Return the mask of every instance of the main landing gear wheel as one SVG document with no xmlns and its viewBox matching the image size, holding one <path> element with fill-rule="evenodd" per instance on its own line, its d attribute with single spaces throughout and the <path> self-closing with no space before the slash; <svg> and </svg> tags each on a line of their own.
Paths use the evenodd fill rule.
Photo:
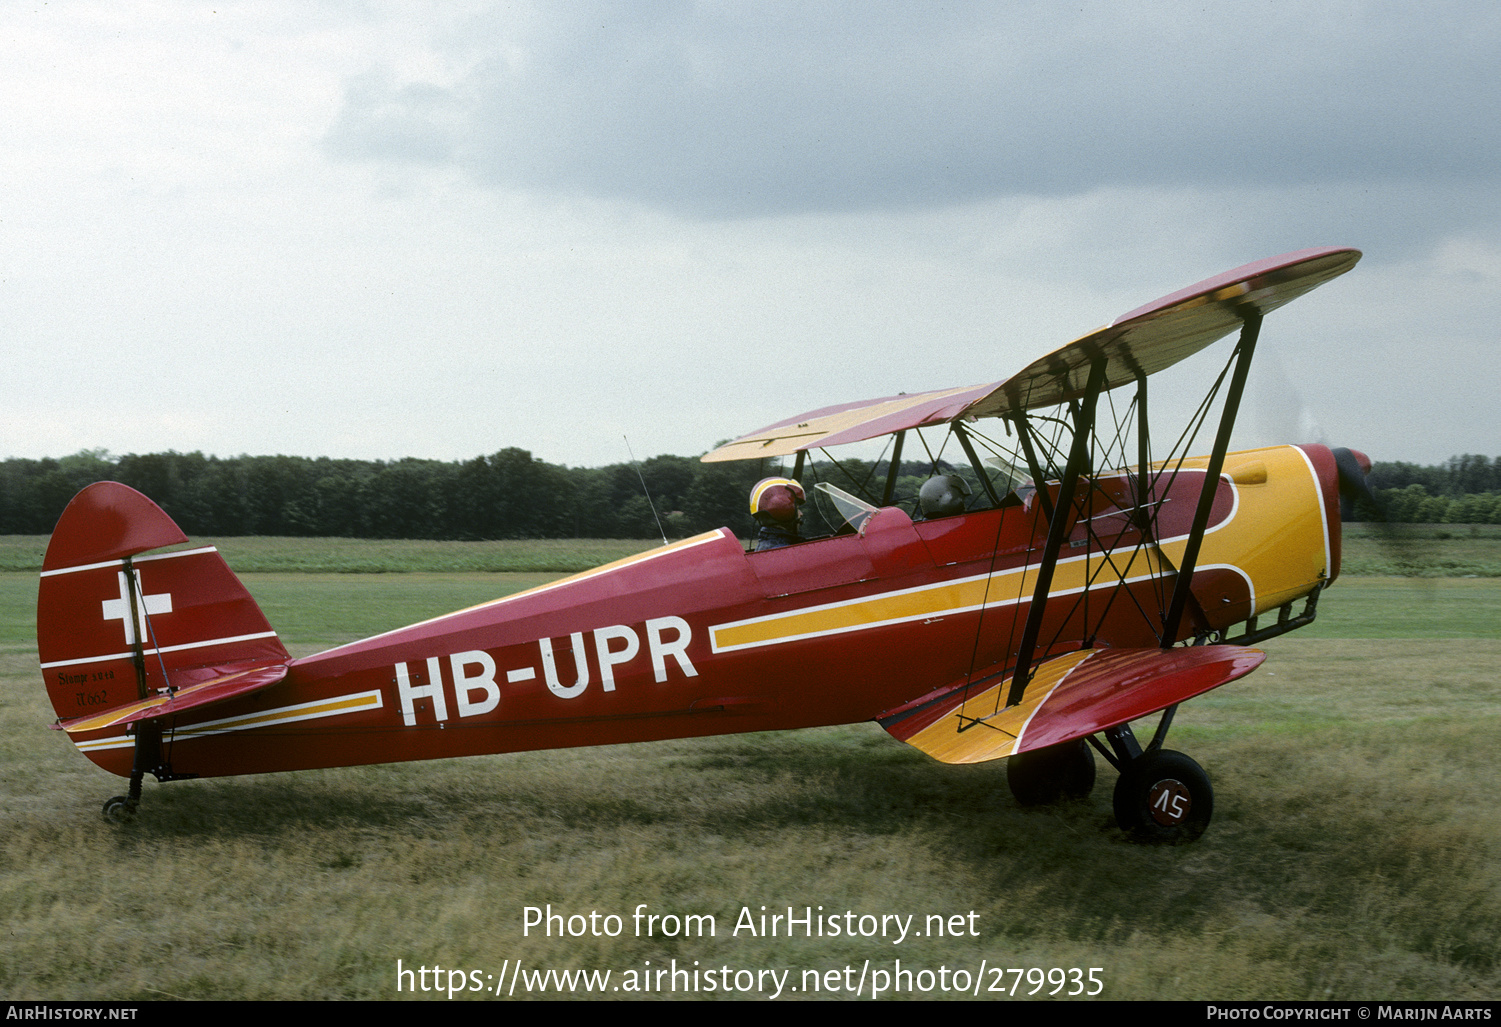
<svg viewBox="0 0 1501 1027">
<path fill-rule="evenodd" d="M 1114 791 L 1114 810 L 1118 825 L 1137 841 L 1149 844 L 1177 844 L 1195 841 L 1207 828 L 1213 813 L 1213 792 L 1207 775 L 1196 762 L 1181 752 L 1168 750 L 1146 752 L 1122 769 Z"/>
<path fill-rule="evenodd" d="M 1007 759 L 1007 782 L 1014 797 L 1022 806 L 1052 805 L 1066 799 L 1082 799 L 1088 797 L 1095 783 L 1095 756 L 1085 739 L 1078 740 L 1018 754 Z"/>
</svg>

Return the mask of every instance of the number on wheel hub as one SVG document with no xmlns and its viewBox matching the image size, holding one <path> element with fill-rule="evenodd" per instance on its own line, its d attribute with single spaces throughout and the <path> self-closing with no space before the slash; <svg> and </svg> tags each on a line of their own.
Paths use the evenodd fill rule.
<svg viewBox="0 0 1501 1027">
<path fill-rule="evenodd" d="M 1192 810 L 1192 798 L 1188 788 L 1181 782 L 1175 779 L 1164 779 L 1155 783 L 1149 791 L 1149 810 L 1154 821 L 1166 827 L 1176 826 L 1184 821 Z"/>
<path fill-rule="evenodd" d="M 1117 822 L 1134 840 L 1149 844 L 1176 844 L 1195 841 L 1206 829 L 1213 814 L 1214 796 L 1208 777 L 1197 763 L 1182 753 L 1168 750 L 1146 752 L 1124 767 L 1116 785 L 1113 804 Z"/>
</svg>

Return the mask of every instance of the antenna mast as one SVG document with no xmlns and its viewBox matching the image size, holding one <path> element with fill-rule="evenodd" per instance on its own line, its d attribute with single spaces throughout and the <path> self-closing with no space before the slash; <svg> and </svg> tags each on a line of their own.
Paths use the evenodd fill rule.
<svg viewBox="0 0 1501 1027">
<path fill-rule="evenodd" d="M 628 437 L 623 434 L 632 466 L 636 471 L 644 493 L 652 512 L 664 545 L 668 545 L 668 540 L 653 501 L 650 495 L 639 466 L 630 447 Z"/>
</svg>

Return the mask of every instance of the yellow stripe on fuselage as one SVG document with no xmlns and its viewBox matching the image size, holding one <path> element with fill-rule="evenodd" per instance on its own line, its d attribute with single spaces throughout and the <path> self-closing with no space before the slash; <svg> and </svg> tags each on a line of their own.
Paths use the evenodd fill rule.
<svg viewBox="0 0 1501 1027">
<path fill-rule="evenodd" d="M 186 740 L 207 735 L 252 729 L 379 709 L 383 706 L 381 691 L 374 690 L 362 693 L 357 693 L 213 721 L 173 729 L 174 740 Z"/>
<path fill-rule="evenodd" d="M 832 603 L 714 626 L 710 628 L 712 650 L 717 653 L 769 645 L 923 619 L 955 615 L 983 608 L 999 608 L 1030 601 L 1036 586 L 1038 568 L 1027 567 Z M 1105 557 L 1098 552 L 1058 561 L 1049 593 L 1051 598 L 1100 588 L 1107 589 L 1172 572 L 1152 548 L 1146 548 L 1134 553 L 1129 551 Z"/>
<path fill-rule="evenodd" d="M 167 741 L 184 741 L 209 735 L 241 731 L 381 709 L 383 702 L 379 689 L 319 700 L 170 729 Z M 79 750 L 85 752 L 134 745 L 134 739 L 128 735 L 85 741 L 74 741 Z"/>
</svg>

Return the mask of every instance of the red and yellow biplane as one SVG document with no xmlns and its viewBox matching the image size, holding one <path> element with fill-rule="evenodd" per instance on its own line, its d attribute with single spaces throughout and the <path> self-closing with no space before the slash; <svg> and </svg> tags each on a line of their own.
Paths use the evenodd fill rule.
<svg viewBox="0 0 1501 1027">
<path fill-rule="evenodd" d="M 1045 803 L 1091 790 L 1097 750 L 1120 772 L 1113 800 L 1119 826 L 1141 841 L 1192 841 L 1209 823 L 1214 798 L 1206 775 L 1191 758 L 1161 747 L 1179 703 L 1252 672 L 1265 657 L 1253 644 L 1312 621 L 1319 596 L 1340 572 L 1339 492 L 1360 486 L 1370 463 L 1358 453 L 1305 444 L 1228 453 L 1230 434 L 1264 315 L 1354 267 L 1358 251 L 1316 248 L 1246 265 L 1136 309 L 999 382 L 835 406 L 791 418 L 717 448 L 704 461 L 793 457 L 792 478 L 814 473 L 809 452 L 887 437 L 885 488 L 868 501 L 824 482 L 813 492 L 839 512 L 831 536 L 752 553 L 726 528 L 710 532 L 491 602 L 295 660 L 214 548 L 194 548 L 162 509 L 125 485 L 101 482 L 82 491 L 63 512 L 45 555 L 38 605 L 38 654 L 60 728 L 98 766 L 130 779 L 129 794 L 106 802 L 106 816 L 134 814 L 146 773 L 162 781 L 876 721 L 895 737 L 946 763 L 1008 759 L 1008 782 L 1020 802 Z M 1240 337 L 1213 390 L 1221 415 L 1209 456 L 1173 452 L 1153 458 L 1147 412 L 1150 376 L 1238 331 Z M 927 433 L 942 432 L 966 457 L 973 495 L 942 516 L 893 504 L 905 441 L 915 437 L 933 454 Z M 1138 741 L 1131 723 L 1162 713 L 1148 743 Z"/>
</svg>

